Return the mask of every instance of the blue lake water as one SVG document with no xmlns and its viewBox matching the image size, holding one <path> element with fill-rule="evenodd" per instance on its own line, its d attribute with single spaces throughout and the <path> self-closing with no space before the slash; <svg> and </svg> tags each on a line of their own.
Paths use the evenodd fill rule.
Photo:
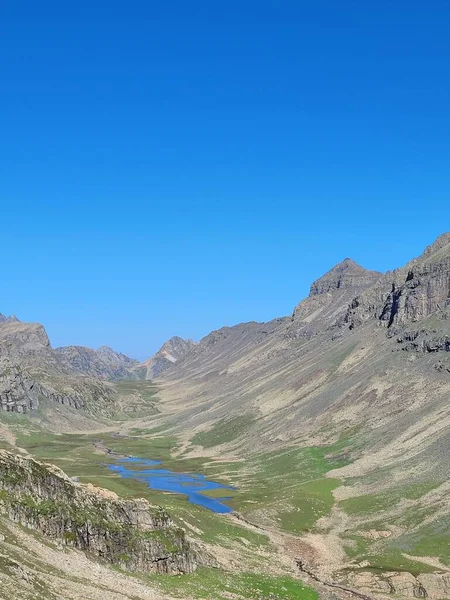
<svg viewBox="0 0 450 600">
<path fill-rule="evenodd" d="M 236 488 L 208 480 L 203 474 L 186 474 L 155 467 L 162 464 L 162 461 L 144 459 L 132 457 L 117 460 L 117 464 L 109 465 L 109 469 L 123 477 L 146 482 L 149 488 L 157 490 L 178 493 L 186 495 L 191 503 L 199 505 L 217 513 L 229 513 L 233 510 L 223 502 L 228 499 L 226 490 L 232 490 Z M 200 492 L 215 489 L 224 489 L 224 497 L 212 498 L 204 495 Z M 150 467 L 146 469 L 141 467 Z"/>
</svg>

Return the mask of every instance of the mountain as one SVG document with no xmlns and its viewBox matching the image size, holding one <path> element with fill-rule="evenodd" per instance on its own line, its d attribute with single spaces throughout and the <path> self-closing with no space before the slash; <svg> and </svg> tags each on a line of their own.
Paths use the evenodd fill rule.
<svg viewBox="0 0 450 600">
<path fill-rule="evenodd" d="M 355 296 L 378 281 L 383 274 L 365 269 L 347 257 L 311 285 L 310 296 L 295 307 L 291 320 L 287 317 L 276 319 L 268 323 L 259 323 L 253 322 L 240 324 L 233 327 L 224 327 L 207 335 L 197 344 L 191 341 L 175 337 L 167 341 L 155 355 L 141 365 L 147 367 L 147 379 L 154 379 L 162 376 L 165 372 L 174 373 L 190 361 L 196 364 L 201 356 L 207 360 L 208 368 L 212 367 L 212 361 L 222 356 L 226 361 L 227 355 L 239 354 L 246 351 L 276 330 L 284 337 L 301 337 L 310 338 L 318 333 L 317 328 L 321 329 L 341 315 Z"/>
<path fill-rule="evenodd" d="M 381 277 L 382 273 L 367 270 L 359 265 L 350 258 L 346 258 L 335 266 L 311 285 L 310 292 L 310 296 L 329 293 L 338 290 L 350 290 L 354 294 L 356 290 L 366 288 L 374 283 Z"/>
<path fill-rule="evenodd" d="M 153 379 L 188 354 L 197 345 L 193 341 L 174 336 L 164 343 L 157 353 L 139 365 L 137 371 L 144 372 L 144 378 L 148 380 Z"/>
<path fill-rule="evenodd" d="M 194 428 L 207 426 L 228 414 L 249 413 L 255 420 L 256 447 L 279 437 L 297 439 L 301 424 L 302 432 L 317 429 L 318 421 L 331 424 L 337 417 L 350 423 L 359 421 L 364 397 L 379 396 L 379 380 L 383 381 L 383 396 L 395 397 L 397 405 L 407 403 L 414 380 L 421 390 L 427 377 L 444 395 L 445 385 L 441 373 L 449 362 L 450 306 L 450 234 L 444 234 L 420 256 L 395 272 L 383 274 L 366 270 L 347 258 L 311 285 L 310 296 L 298 304 L 291 316 L 264 323 L 246 323 L 213 332 L 204 338 L 177 362 L 155 376 L 162 388 L 161 396 L 167 400 L 167 408 L 177 413 L 180 409 L 175 399 L 183 396 L 187 412 L 179 421 Z M 395 424 L 391 419 L 392 404 L 388 400 L 368 404 L 364 426 L 387 419 L 385 427 L 398 427 L 398 421 L 411 415 L 400 410 Z M 434 401 L 445 401 L 438 393 Z"/>
<path fill-rule="evenodd" d="M 80 373 L 94 377 L 107 380 L 137 379 L 137 374 L 133 369 L 140 363 L 106 346 L 102 346 L 97 351 L 86 347 L 76 346 L 69 346 L 64 347 L 56 348 L 55 351 L 61 359 L 64 364 Z"/>
<path fill-rule="evenodd" d="M 40 324 L 24 323 L 13 317 L 2 317 L 0 324 L 0 407 L 7 412 L 25 412 L 38 409 L 41 400 L 46 400 L 77 409 L 83 409 L 95 414 L 109 414 L 114 408 L 116 401 L 116 391 L 104 381 L 138 377 L 133 370 L 138 362 L 103 346 L 97 352 L 88 348 L 72 347 L 53 349 L 44 327 Z"/>
</svg>

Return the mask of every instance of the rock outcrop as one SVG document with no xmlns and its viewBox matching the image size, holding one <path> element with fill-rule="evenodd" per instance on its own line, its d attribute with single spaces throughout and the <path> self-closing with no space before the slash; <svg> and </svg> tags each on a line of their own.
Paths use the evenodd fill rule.
<svg viewBox="0 0 450 600">
<path fill-rule="evenodd" d="M 450 575 L 446 573 L 435 573 L 423 574 L 416 576 L 407 572 L 391 572 L 387 571 L 381 576 L 377 576 L 373 573 L 367 572 L 356 573 L 350 577 L 351 585 L 357 588 L 359 592 L 372 595 L 392 596 L 398 598 L 428 598 L 431 600 L 447 600 L 450 596 Z"/>
<path fill-rule="evenodd" d="M 26 356 L 33 357 L 50 354 L 51 350 L 50 342 L 44 327 L 40 324 L 28 323 L 24 323 L 16 320 L 7 319 L 0 323 L 0 358 L 8 357 L 10 359 L 19 359 Z"/>
<path fill-rule="evenodd" d="M 74 482 L 57 467 L 0 450 L 0 511 L 15 522 L 36 530 L 48 537 L 64 544 L 84 551 L 89 555 L 131 571 L 167 573 L 189 573 L 195 571 L 199 557 L 186 538 L 184 530 L 175 526 L 168 514 L 162 508 L 153 506 L 143 499 L 133 500 L 121 500 L 112 492 Z"/>
<path fill-rule="evenodd" d="M 382 277 L 381 273 L 365 269 L 349 258 L 338 264 L 311 285 L 309 296 L 298 304 L 293 311 L 291 322 L 286 331 L 286 338 L 291 339 L 311 339 L 332 326 L 343 314 L 352 300 L 376 282 Z"/>
<path fill-rule="evenodd" d="M 19 319 L 14 315 L 6 316 L 0 313 L 0 323 L 4 323 L 19 322 Z"/>
<path fill-rule="evenodd" d="M 36 383 L 35 380 L 25 373 L 17 366 L 5 366 L 0 368 L 0 410 L 11 412 L 23 413 L 31 410 L 35 410 L 38 406 L 39 387 Z"/>
</svg>

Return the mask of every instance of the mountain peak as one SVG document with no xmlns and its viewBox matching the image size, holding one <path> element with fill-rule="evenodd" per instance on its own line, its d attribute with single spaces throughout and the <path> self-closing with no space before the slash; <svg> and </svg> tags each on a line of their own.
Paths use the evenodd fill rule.
<svg viewBox="0 0 450 600">
<path fill-rule="evenodd" d="M 165 357 L 173 360 L 174 362 L 186 354 L 196 343 L 189 339 L 184 339 L 178 336 L 174 336 L 165 342 L 158 352 L 158 354 L 165 356 Z"/>
<path fill-rule="evenodd" d="M 19 322 L 19 319 L 14 315 L 6 316 L 0 313 L 0 323 L 8 323 Z"/>
<path fill-rule="evenodd" d="M 173 336 L 163 344 L 157 353 L 142 363 L 142 364 L 147 370 L 146 379 L 152 379 L 156 377 L 173 364 L 188 354 L 196 345 L 195 341 L 188 339 L 184 339 L 178 336 Z"/>
<path fill-rule="evenodd" d="M 311 285 L 310 296 L 313 296 L 344 288 L 360 288 L 365 287 L 375 282 L 382 275 L 380 272 L 367 270 L 350 258 L 345 258 Z"/>
<path fill-rule="evenodd" d="M 423 256 L 427 257 L 434 254 L 446 249 L 450 256 L 450 232 L 447 232 L 440 235 L 435 241 L 435 242 L 428 246 L 425 250 Z"/>
</svg>

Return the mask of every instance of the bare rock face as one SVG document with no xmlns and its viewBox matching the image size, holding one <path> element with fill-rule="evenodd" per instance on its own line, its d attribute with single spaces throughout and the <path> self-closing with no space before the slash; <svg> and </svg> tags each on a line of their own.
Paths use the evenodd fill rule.
<svg viewBox="0 0 450 600">
<path fill-rule="evenodd" d="M 7 319 L 0 323 L 0 358 L 7 356 L 11 359 L 19 358 L 25 356 L 35 356 L 39 354 L 46 353 L 51 350 L 50 342 L 46 332 L 43 326 L 39 324 L 22 323 L 21 321 Z"/>
<path fill-rule="evenodd" d="M 398 344 L 398 348 L 404 351 L 410 352 L 425 353 L 450 352 L 450 335 L 445 334 L 436 330 L 429 330 L 425 329 L 419 330 L 409 330 L 403 331 L 395 329 L 392 332 L 392 337 L 395 337 Z M 387 332 L 390 338 L 391 331 Z"/>
<path fill-rule="evenodd" d="M 157 377 L 167 369 L 191 352 L 191 350 L 197 345 L 194 341 L 181 338 L 177 336 L 174 336 L 164 343 L 155 355 L 150 358 L 139 365 L 139 370 L 145 369 L 145 379 L 152 379 Z"/>
<path fill-rule="evenodd" d="M 103 560 L 131 571 L 167 573 L 188 573 L 195 571 L 199 557 L 186 538 L 184 530 L 176 527 L 164 509 L 150 505 L 146 500 L 121 500 L 113 492 L 76 483 L 56 467 L 0 450 L 0 511 L 15 522 L 39 531 L 43 534 L 64 544 L 84 551 Z"/>
<path fill-rule="evenodd" d="M 55 385 L 48 381 L 44 383 L 38 381 L 25 370 L 16 364 L 12 365 L 4 361 L 0 361 L 0 409 L 7 412 L 24 413 L 35 410 L 39 407 L 39 398 L 45 398 L 51 401 L 77 409 L 90 409 L 92 413 L 100 412 L 106 403 L 112 406 L 114 402 L 113 392 L 108 388 L 104 387 L 101 382 L 80 380 L 72 383 L 72 385 Z"/>
<path fill-rule="evenodd" d="M 24 372 L 17 366 L 0 368 L 0 409 L 4 411 L 23 413 L 31 410 L 35 410 L 38 406 L 38 400 L 39 388 L 34 379 Z"/>
<path fill-rule="evenodd" d="M 96 350 L 96 354 L 104 364 L 108 365 L 113 372 L 113 375 L 118 375 L 114 371 L 124 370 L 131 369 L 140 362 L 135 359 L 131 358 L 127 356 L 122 353 L 118 352 L 107 346 L 102 346 Z"/>
<path fill-rule="evenodd" d="M 436 242 L 427 248 L 422 256 L 412 261 L 402 268 L 385 275 L 372 286 L 353 299 L 342 321 L 352 329 L 371 319 L 376 320 L 379 324 L 389 328 L 393 326 L 403 326 L 420 321 L 428 316 L 445 310 L 450 304 L 450 234 L 444 234 L 438 238 Z"/>
</svg>

